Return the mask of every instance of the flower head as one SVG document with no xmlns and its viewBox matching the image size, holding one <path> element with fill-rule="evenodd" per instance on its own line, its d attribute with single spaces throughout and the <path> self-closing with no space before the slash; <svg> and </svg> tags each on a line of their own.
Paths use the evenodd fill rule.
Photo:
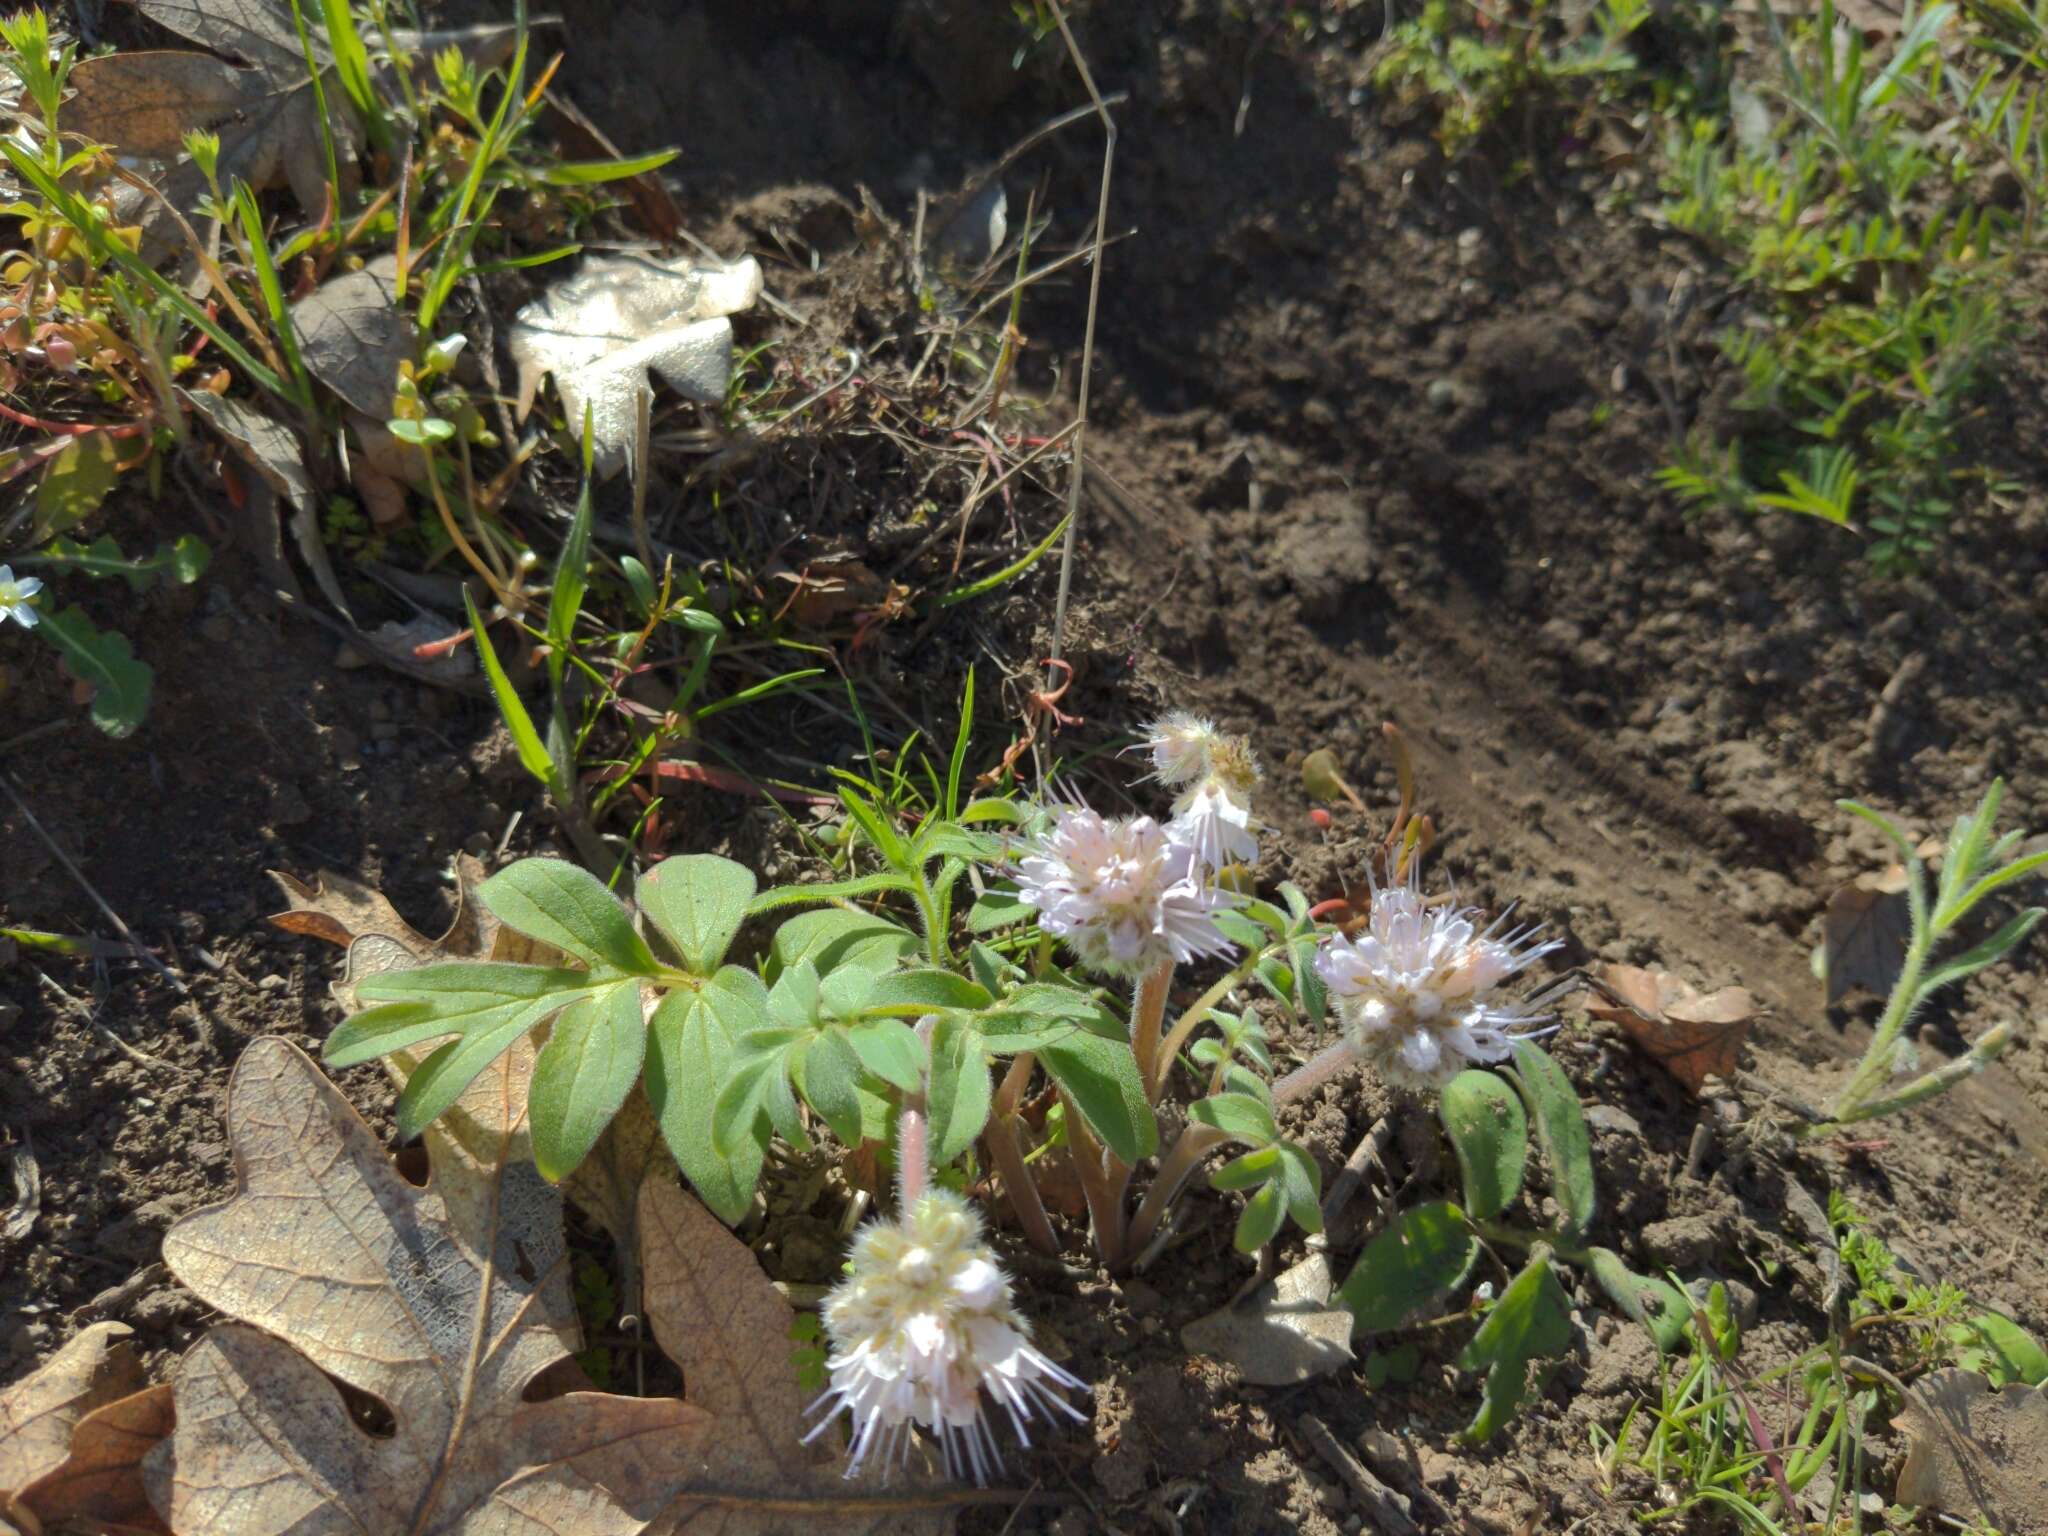
<svg viewBox="0 0 2048 1536">
<path fill-rule="evenodd" d="M 1481 932 L 1475 925 L 1476 910 L 1427 905 L 1412 879 L 1375 890 L 1365 928 L 1356 938 L 1332 937 L 1313 962 L 1336 1002 L 1351 1049 L 1392 1085 L 1437 1090 L 1469 1064 L 1499 1061 L 1510 1055 L 1515 1032 L 1544 1019 L 1545 996 L 1521 999 L 1501 995 L 1498 989 L 1541 956 L 1559 947 L 1560 940 L 1533 942 L 1535 930 L 1505 931 L 1505 917 Z"/>
<path fill-rule="evenodd" d="M 1173 788 L 1182 788 L 1195 782 L 1208 772 L 1210 752 L 1219 735 L 1213 722 L 1186 711 L 1173 711 L 1144 728 L 1141 744 L 1147 751 L 1154 766 L 1153 778 Z"/>
<path fill-rule="evenodd" d="M 0 564 L 0 624 L 11 618 L 25 628 L 34 628 L 39 621 L 39 616 L 31 601 L 43 588 L 41 580 L 34 577 L 15 578 L 10 566 Z"/>
<path fill-rule="evenodd" d="M 830 1344 L 830 1387 L 815 1406 L 831 1406 L 808 1440 L 845 1411 L 854 1429 L 847 1475 L 854 1476 L 869 1452 L 879 1450 L 886 1468 L 901 1459 L 914 1423 L 939 1439 L 949 1473 L 982 1482 L 1001 1459 L 985 1413 L 983 1390 L 1006 1410 L 1020 1441 L 1028 1445 L 1033 1405 L 1080 1420 L 1083 1416 L 1060 1394 L 1086 1386 L 1031 1346 L 1028 1325 L 1012 1304 L 1010 1284 L 985 1241 L 979 1218 L 957 1193 L 930 1189 L 897 1220 L 870 1222 L 854 1241 L 850 1275 L 825 1300 L 822 1319 Z"/>
<path fill-rule="evenodd" d="M 1167 959 L 1178 963 L 1231 948 L 1212 917 L 1226 899 L 1199 883 L 1195 849 L 1147 816 L 1112 821 L 1082 806 L 1058 809 L 1053 826 L 1019 863 L 1020 899 L 1039 910 L 1041 929 L 1063 939 L 1083 963 L 1107 975 L 1140 975 Z"/>
</svg>

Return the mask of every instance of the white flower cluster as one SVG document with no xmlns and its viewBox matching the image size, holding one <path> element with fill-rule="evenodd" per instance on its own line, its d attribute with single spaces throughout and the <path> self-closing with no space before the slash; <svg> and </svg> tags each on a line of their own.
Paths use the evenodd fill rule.
<svg viewBox="0 0 2048 1536">
<path fill-rule="evenodd" d="M 1559 947 L 1560 940 L 1533 942 L 1534 930 L 1505 931 L 1506 917 L 1481 932 L 1473 922 L 1477 910 L 1426 904 L 1412 879 L 1375 890 L 1366 926 L 1355 938 L 1332 936 L 1314 962 L 1339 1011 L 1351 1050 L 1394 1086 L 1438 1090 L 1467 1065 L 1505 1060 L 1516 1034 L 1543 1020 L 1546 998 L 1516 999 L 1497 990 L 1541 956 Z"/>
<path fill-rule="evenodd" d="M 43 583 L 36 577 L 15 578 L 10 566 L 0 564 L 0 624 L 11 618 L 25 628 L 34 628 L 40 620 L 32 600 L 42 591 Z"/>
<path fill-rule="evenodd" d="M 1143 741 L 1155 767 L 1152 777 L 1178 792 L 1171 829 L 1176 837 L 1191 844 L 1204 868 L 1214 871 L 1231 864 L 1250 864 L 1258 858 L 1258 845 L 1249 800 L 1262 771 L 1246 739 L 1219 732 L 1211 721 L 1185 712 L 1173 712 L 1146 728 Z"/>
<path fill-rule="evenodd" d="M 1017 876 L 1021 900 L 1038 910 L 1041 930 L 1063 939 L 1083 964 L 1106 975 L 1144 975 L 1164 961 L 1183 963 L 1195 957 L 1226 952 L 1231 947 L 1212 916 L 1227 900 L 1202 882 L 1195 848 L 1147 816 L 1114 820 L 1075 805 L 1056 810 L 1052 826 L 1019 862 Z"/>
<path fill-rule="evenodd" d="M 814 1438 L 845 1411 L 854 1427 L 847 1476 L 854 1476 L 869 1453 L 879 1452 L 886 1469 L 901 1461 L 913 1425 L 921 1425 L 939 1440 L 949 1473 L 983 1482 L 1002 1459 L 984 1412 L 983 1389 L 1005 1409 L 1022 1443 L 1035 1405 L 1080 1420 L 1083 1416 L 1060 1394 L 1085 1385 L 1031 1346 L 1028 1325 L 1012 1305 L 1010 1284 L 985 1241 L 980 1220 L 960 1195 L 931 1189 L 897 1220 L 869 1223 L 854 1241 L 850 1276 L 831 1293 L 823 1308 L 831 1385 L 814 1407 L 831 1406 L 807 1440 Z"/>
</svg>

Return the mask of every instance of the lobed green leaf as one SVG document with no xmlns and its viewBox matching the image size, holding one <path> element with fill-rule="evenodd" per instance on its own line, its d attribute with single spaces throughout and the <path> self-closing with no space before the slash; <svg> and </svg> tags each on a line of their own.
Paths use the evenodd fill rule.
<svg viewBox="0 0 2048 1536">
<path fill-rule="evenodd" d="M 561 859 L 527 858 L 514 863 L 479 885 L 477 895 L 492 913 L 517 932 L 544 941 L 595 966 L 603 965 L 634 975 L 650 975 L 659 968 L 623 904 L 590 873 Z"/>
<path fill-rule="evenodd" d="M 640 1078 L 647 1038 L 639 981 L 628 979 L 593 992 L 571 1004 L 557 1016 L 536 1062 L 527 1099 L 536 1167 L 551 1182 L 558 1182 L 580 1165 Z"/>
<path fill-rule="evenodd" d="M 698 976 L 714 974 L 747 915 L 757 886 L 754 873 L 736 862 L 712 855 L 686 855 L 667 859 L 639 879 L 636 894 L 639 905 L 648 918 L 675 947 L 688 969 Z"/>
</svg>

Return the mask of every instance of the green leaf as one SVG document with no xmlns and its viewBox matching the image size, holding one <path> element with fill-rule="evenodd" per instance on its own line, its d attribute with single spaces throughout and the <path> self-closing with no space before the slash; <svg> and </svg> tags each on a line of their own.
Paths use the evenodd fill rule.
<svg viewBox="0 0 2048 1536">
<path fill-rule="evenodd" d="M 908 873 L 911 861 L 908 844 L 891 823 L 888 814 L 863 796 L 853 791 L 842 789 L 840 798 L 849 815 L 886 863 L 903 873 Z"/>
<path fill-rule="evenodd" d="M 553 186 L 581 186 L 635 177 L 660 168 L 674 159 L 680 151 L 669 149 L 630 158 L 587 162 L 557 162 L 547 166 L 542 178 Z"/>
<path fill-rule="evenodd" d="M 935 1166 L 948 1165 L 971 1146 L 986 1124 L 991 1110 L 993 1085 L 988 1054 L 971 1023 L 957 1018 L 942 1018 L 935 1030 L 931 1050 L 932 1065 L 927 1090 L 930 1154 Z"/>
<path fill-rule="evenodd" d="M 1443 1090 L 1439 1111 L 1460 1163 L 1465 1209 L 1476 1219 L 1489 1220 L 1504 1211 L 1521 1190 L 1527 1156 L 1528 1124 L 1522 1103 L 1512 1087 L 1495 1073 L 1469 1069 L 1456 1076 Z"/>
<path fill-rule="evenodd" d="M 975 697 L 975 668 L 970 664 L 965 681 L 955 742 L 950 755 L 944 809 L 946 818 L 957 818 L 960 808 L 960 788 L 972 728 Z"/>
<path fill-rule="evenodd" d="M 751 1204 L 765 1157 L 768 1137 L 763 1124 L 722 1152 L 714 1141 L 712 1125 L 714 1102 L 735 1058 L 734 1040 L 766 1023 L 766 988 L 753 973 L 728 965 L 698 992 L 674 992 L 665 997 L 651 1021 L 645 1088 L 664 1137 L 699 1198 L 726 1222 L 739 1221 Z"/>
<path fill-rule="evenodd" d="M 1369 1334 L 1401 1328 L 1420 1310 L 1452 1291 L 1467 1277 L 1480 1249 L 1456 1206 L 1440 1200 L 1404 1212 L 1368 1244 L 1338 1293 L 1340 1302 L 1353 1313 L 1357 1333 Z"/>
<path fill-rule="evenodd" d="M 561 547 L 552 584 L 545 633 L 550 648 L 547 662 L 551 679 L 559 687 L 567 659 L 573 648 L 574 625 L 581 611 L 588 584 L 589 547 L 594 513 L 590 482 L 584 478 L 572 520 Z"/>
<path fill-rule="evenodd" d="M 1158 1128 L 1129 1042 L 1109 1040 L 1076 1030 L 1037 1046 L 1040 1061 L 1081 1114 L 1098 1138 L 1126 1164 L 1133 1164 L 1157 1151 Z"/>
<path fill-rule="evenodd" d="M 535 1163 L 544 1178 L 557 1183 L 580 1165 L 640 1077 L 647 1037 L 638 980 L 619 981 L 574 1003 L 558 1015 L 535 1064 L 528 1099 Z"/>
<path fill-rule="evenodd" d="M 1612 1250 L 1596 1247 L 1587 1251 L 1587 1264 L 1600 1285 L 1625 1315 L 1648 1329 L 1660 1352 L 1674 1350 L 1684 1343 L 1686 1324 L 1692 1320 L 1692 1302 L 1667 1280 L 1637 1275 Z"/>
<path fill-rule="evenodd" d="M 788 906 L 846 901 L 889 892 L 916 894 L 917 884 L 908 877 L 894 871 L 885 870 L 846 880 L 773 888 L 758 895 L 749 903 L 749 916 L 760 915 Z"/>
<path fill-rule="evenodd" d="M 1092 995 L 1075 987 L 1043 982 L 1019 986 L 980 1019 L 984 1037 L 991 1051 L 998 1055 L 1038 1049 L 1041 1045 L 1079 1031 L 1110 1041 L 1128 1041 L 1127 1024 Z"/>
<path fill-rule="evenodd" d="M 994 997 L 978 982 L 949 971 L 928 968 L 889 973 L 879 978 L 866 1004 L 870 1008 L 916 1008 L 935 1012 L 948 1010 L 979 1011 L 993 1007 Z"/>
<path fill-rule="evenodd" d="M 1548 1247 L 1539 1244 L 1525 1267 L 1505 1289 L 1456 1361 L 1462 1369 L 1486 1371 L 1481 1407 L 1462 1435 L 1470 1444 L 1485 1442 L 1516 1413 L 1525 1394 L 1529 1364 L 1534 1360 L 1561 1354 L 1570 1344 L 1569 1302 L 1552 1271 Z"/>
<path fill-rule="evenodd" d="M 531 716 L 503 668 L 471 596 L 465 586 L 464 601 L 469 625 L 480 660 L 502 718 L 513 741 L 520 761 L 530 775 L 552 791 L 556 786 L 556 773 L 552 759 L 535 726 Z"/>
<path fill-rule="evenodd" d="M 769 991 L 767 1002 L 768 1017 L 772 1026 L 781 1030 L 803 1033 L 811 1030 L 819 1019 L 822 988 L 816 967 L 809 959 L 804 959 L 784 972 Z"/>
<path fill-rule="evenodd" d="M 1925 998 L 1942 988 L 1956 983 L 2002 959 L 2030 934 L 2047 914 L 2040 908 L 2031 908 L 2017 914 L 1988 939 L 1939 966 L 1921 982 L 1917 997 Z"/>
<path fill-rule="evenodd" d="M 1277 1233 L 1286 1215 L 1287 1205 L 1278 1180 L 1262 1185 L 1247 1201 L 1236 1226 L 1234 1237 L 1235 1245 L 1240 1252 L 1253 1253 L 1272 1240 Z"/>
<path fill-rule="evenodd" d="M 71 675 L 92 689 L 91 716 L 96 726 L 111 737 L 124 738 L 136 730 L 148 714 L 154 671 L 135 657 L 126 636 L 97 629 L 81 607 L 74 605 L 58 613 L 40 609 L 35 633 L 57 649 Z"/>
<path fill-rule="evenodd" d="M 428 417 L 420 419 L 392 418 L 385 423 L 392 438 L 413 446 L 420 446 L 452 440 L 457 433 L 454 423 L 443 418 Z"/>
<path fill-rule="evenodd" d="M 1211 919 L 1224 936 L 1241 949 L 1255 951 L 1267 943 L 1271 936 L 1265 927 L 1237 911 L 1220 910 L 1211 914 Z"/>
<path fill-rule="evenodd" d="M 869 914 L 838 908 L 828 908 L 796 916 L 781 925 L 771 942 L 771 954 L 782 971 L 808 958 L 822 972 L 844 965 L 859 965 L 874 971 L 890 970 L 904 957 L 919 949 L 917 937 L 902 926 Z"/>
<path fill-rule="evenodd" d="M 2048 1382 L 2048 1355 L 2026 1330 L 1996 1311 L 1982 1311 L 1966 1321 L 1952 1325 L 1948 1332 L 1955 1349 L 1956 1364 L 1967 1370 L 1975 1370 L 1986 1376 L 1996 1388 L 2016 1382 L 2035 1387 Z"/>
<path fill-rule="evenodd" d="M 323 1059 L 336 1066 L 369 1060 L 452 1031 L 449 1025 L 438 1017 L 428 1004 L 417 1002 L 383 1004 L 352 1015 L 331 1031 L 322 1048 Z"/>
<path fill-rule="evenodd" d="M 89 547 L 58 537 L 33 556 L 18 559 L 15 563 L 26 568 L 40 567 L 97 578 L 118 578 L 126 581 L 133 592 L 144 592 L 160 580 L 173 585 L 188 585 L 197 581 L 207 568 L 211 557 L 207 544 L 189 533 L 168 544 L 160 544 L 150 555 L 129 559 L 109 535 L 101 535 Z"/>
<path fill-rule="evenodd" d="M 866 1069 L 876 1077 L 908 1092 L 914 1092 L 923 1083 L 926 1051 L 915 1030 L 899 1019 L 876 1019 L 854 1025 L 847 1033 L 848 1042 Z"/>
<path fill-rule="evenodd" d="M 409 1077 L 397 1103 L 396 1120 L 401 1139 L 412 1139 L 450 1107 L 480 1072 L 526 1034 L 536 1022 L 516 1013 L 484 1027 L 474 1028 L 435 1050 Z"/>
<path fill-rule="evenodd" d="M 1513 1046 L 1518 1069 L 1513 1078 L 1535 1125 L 1549 1167 L 1553 1194 L 1564 1216 L 1560 1236 L 1573 1242 L 1590 1227 L 1596 1208 L 1596 1193 L 1588 1130 L 1577 1095 L 1561 1068 L 1531 1040 L 1517 1040 Z"/>
<path fill-rule="evenodd" d="M 971 906 L 966 917 L 967 928 L 974 933 L 985 933 L 1035 921 L 1039 910 L 1022 899 L 1013 885 L 991 885 Z"/>
<path fill-rule="evenodd" d="M 1278 1145 L 1282 1160 L 1280 1177 L 1275 1180 L 1275 1186 L 1281 1189 L 1289 1216 L 1302 1231 L 1314 1235 L 1322 1230 L 1320 1182 L 1319 1168 L 1306 1149 L 1296 1144 L 1283 1142 Z"/>
<path fill-rule="evenodd" d="M 1262 1147 L 1278 1139 L 1279 1131 L 1269 1105 L 1257 1097 L 1239 1093 L 1221 1093 L 1194 1102 L 1188 1109 L 1189 1118 L 1253 1147 Z"/>
<path fill-rule="evenodd" d="M 73 438 L 46 466 L 35 490 L 35 510 L 29 541 L 35 545 L 80 523 L 100 507 L 119 475 L 119 444 L 104 431 L 93 431 Z"/>
<path fill-rule="evenodd" d="M 548 943 L 591 964 L 603 964 L 633 975 L 651 975 L 658 967 L 623 904 L 592 875 L 565 860 L 530 857 L 517 862 L 482 883 L 476 894 L 493 914 L 517 932 Z"/>
<path fill-rule="evenodd" d="M 640 908 L 673 945 L 691 972 L 705 977 L 714 973 L 743 922 L 756 887 L 755 875 L 739 863 L 712 855 L 687 855 L 668 858 L 641 878 L 635 891 Z"/>
<path fill-rule="evenodd" d="M 798 1061 L 796 1075 L 804 1097 L 846 1147 L 857 1148 L 863 1140 L 861 1104 L 859 1086 L 863 1070 L 861 1060 L 848 1041 L 844 1029 L 834 1027 L 815 1036 Z"/>
<path fill-rule="evenodd" d="M 1211 1186 L 1219 1191 L 1232 1192 L 1246 1189 L 1269 1182 L 1280 1172 L 1282 1158 L 1279 1148 L 1268 1145 L 1244 1154 L 1220 1166 L 1210 1176 Z"/>
<path fill-rule="evenodd" d="M 821 978 L 819 993 L 819 1011 L 821 1018 L 850 1020 L 860 1017 L 872 1004 L 877 992 L 879 977 L 861 966 L 842 966 Z"/>
<path fill-rule="evenodd" d="M 588 994 L 592 978 L 584 971 L 533 966 L 471 962 L 451 962 L 372 976 L 358 986 L 357 995 L 365 1002 L 419 1006 L 431 1015 L 431 1029 L 423 1016 L 418 1026 L 405 1028 L 410 1039 L 394 1038 L 388 1031 L 392 1020 L 370 1021 L 379 1008 L 349 1018 L 331 1035 L 323 1053 L 328 1064 L 337 1068 L 356 1064 L 442 1033 L 467 1034 L 531 1029 L 556 1012 Z"/>
<path fill-rule="evenodd" d="M 713 1105 L 712 1126 L 714 1145 L 721 1156 L 732 1157 L 743 1141 L 760 1134 L 764 1122 L 781 1130 L 792 1124 L 800 1125 L 789 1080 L 787 1049 L 745 1054 L 743 1047 L 741 1057 L 733 1066 Z"/>
</svg>

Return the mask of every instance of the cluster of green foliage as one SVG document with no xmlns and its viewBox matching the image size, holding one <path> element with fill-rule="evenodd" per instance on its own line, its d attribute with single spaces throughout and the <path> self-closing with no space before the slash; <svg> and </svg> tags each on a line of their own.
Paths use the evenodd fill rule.
<svg viewBox="0 0 2048 1536">
<path fill-rule="evenodd" d="M 1898 1387 L 1929 1371 L 1951 1366 L 1980 1373 L 1994 1386 L 2048 1383 L 2048 1351 L 2010 1318 L 1972 1302 L 1963 1288 L 1929 1280 L 1903 1264 L 1836 1194 L 1828 1211 L 1837 1246 L 1830 1265 L 1840 1297 L 1825 1342 L 1787 1362 L 1752 1373 L 1741 1362 L 1742 1337 L 1724 1286 L 1713 1284 L 1684 1327 L 1685 1348 L 1665 1357 L 1657 1401 L 1633 1403 L 1615 1431 L 1593 1430 L 1593 1455 L 1608 1496 L 1616 1494 L 1624 1472 L 1645 1474 L 1656 1490 L 1654 1514 L 1665 1519 L 1698 1513 L 1719 1514 L 1747 1536 L 1778 1536 L 1805 1527 L 1800 1503 L 1817 1484 L 1828 1491 L 1822 1531 L 1855 1514 L 1884 1455 L 1868 1445 L 1866 1428 L 1897 1413 Z M 1884 1515 L 1882 1529 L 1903 1533 L 1923 1528 L 1910 1511 L 1892 1509 Z"/>
<path fill-rule="evenodd" d="M 1810 19 L 1783 25 L 1767 10 L 1776 72 L 1727 119 L 1696 118 L 1668 148 L 1666 218 L 1725 258 L 1751 312 L 1722 335 L 1722 350 L 1743 381 L 1728 442 L 1693 441 L 1660 476 L 1680 497 L 1759 512 L 1785 510 L 1870 529 L 1869 559 L 1884 573 L 1908 572 L 1932 552 L 1966 485 L 1988 483 L 1987 472 L 1962 460 L 1962 434 L 2024 309 L 2019 275 L 2034 246 L 2045 167 L 2040 91 L 2048 81 L 2041 17 L 2013 6 L 1963 16 L 1941 3 L 1918 13 L 1882 53 L 1839 22 L 1830 4 Z"/>
<path fill-rule="evenodd" d="M 1631 40 L 1654 16 L 1649 0 L 1602 0 L 1580 11 L 1541 0 L 1482 7 L 1471 0 L 1426 0 L 1419 13 L 1396 23 L 1387 35 L 1373 71 L 1374 85 L 1398 101 L 1430 112 L 1438 141 L 1448 154 L 1459 154 L 1536 113 L 1565 109 L 1576 114 L 1622 93 L 1643 78 Z"/>
<path fill-rule="evenodd" d="M 419 352 L 402 370 L 392 435 L 426 453 L 438 519 L 422 522 L 475 561 L 488 586 L 519 608 L 523 545 L 480 495 L 470 451 L 499 446 L 450 370 L 462 339 L 447 335 L 446 306 L 464 282 L 506 266 L 530 266 L 575 254 L 575 242 L 522 252 L 495 214 L 508 196 L 521 199 L 524 224 L 581 228 L 602 205 L 592 188 L 657 167 L 668 154 L 590 163 L 565 162 L 535 139 L 545 102 L 528 78 L 524 3 L 506 64 L 487 68 L 455 44 L 418 57 L 382 2 L 323 4 L 243 17 L 265 48 L 289 31 L 306 74 L 278 86 L 280 104 L 307 90 L 317 103 L 329 203 L 326 217 L 292 230 L 228 169 L 249 163 L 248 144 L 224 151 L 223 134 L 277 132 L 246 121 L 184 136 L 196 192 L 183 208 L 152 187 L 185 230 L 211 219 L 225 236 L 218 252 L 198 243 L 179 255 L 196 262 L 205 291 L 197 296 L 149 245 L 129 195 L 142 185 L 117 156 L 160 157 L 179 146 L 93 143 L 64 120 L 73 75 L 83 63 L 75 46 L 55 49 L 46 13 L 32 8 L 0 20 L 0 66 L 22 83 L 23 127 L 0 144 L 8 169 L 29 195 L 0 210 L 21 220 L 27 244 L 0 272 L 10 355 L 35 360 L 34 392 L 67 418 L 82 409 L 101 419 L 40 422 L 46 435 L 0 457 L 0 479 L 35 473 L 35 491 L 0 528 L 0 560 L 35 575 L 123 578 L 135 592 L 156 581 L 193 582 L 205 567 L 207 550 L 189 534 L 133 559 L 103 534 L 81 548 L 66 536 L 98 512 L 123 475 L 145 477 L 151 498 L 161 493 L 167 460 L 199 443 L 276 434 L 259 474 L 288 480 L 295 500 L 338 485 L 343 404 L 311 371 L 284 276 L 308 262 L 327 270 L 397 248 L 412 258 L 397 285 Z M 120 633 L 101 631 L 78 604 L 60 610 L 44 595 L 33 629 L 93 691 L 93 720 L 112 735 L 132 733 L 149 709 L 152 674 Z M 343 129 L 359 131 L 395 179 L 357 191 L 341 170 Z M 213 40 L 224 23 L 200 5 L 191 11 L 193 35 Z M 459 501 L 469 533 L 459 531 L 447 498 Z M 436 445 L 451 445 L 459 460 L 435 460 Z"/>
<path fill-rule="evenodd" d="M 1524 1399 L 1531 1363 L 1560 1356 L 1569 1348 L 1571 1303 L 1556 1271 L 1563 1264 L 1585 1269 L 1621 1313 L 1645 1326 L 1661 1351 L 1679 1345 L 1692 1311 L 1687 1296 L 1667 1280 L 1636 1274 L 1613 1250 L 1586 1242 L 1598 1205 L 1588 1126 L 1576 1092 L 1554 1060 L 1530 1040 L 1516 1042 L 1513 1064 L 1494 1070 L 1467 1069 L 1445 1087 L 1440 1117 L 1461 1171 L 1462 1201 L 1436 1200 L 1401 1212 L 1368 1244 L 1339 1291 L 1361 1337 L 1399 1332 L 1471 1285 L 1484 1256 L 1497 1262 L 1500 1248 L 1526 1256 L 1494 1297 L 1490 1286 L 1445 1320 L 1473 1317 L 1478 1324 L 1456 1361 L 1461 1369 L 1484 1373 L 1481 1405 L 1464 1433 L 1474 1443 L 1488 1439 L 1514 1416 Z M 1523 1194 L 1532 1141 L 1542 1154 L 1559 1219 L 1552 1227 L 1532 1230 L 1504 1219 Z M 1398 1346 L 1375 1352 L 1393 1357 Z"/>
</svg>

